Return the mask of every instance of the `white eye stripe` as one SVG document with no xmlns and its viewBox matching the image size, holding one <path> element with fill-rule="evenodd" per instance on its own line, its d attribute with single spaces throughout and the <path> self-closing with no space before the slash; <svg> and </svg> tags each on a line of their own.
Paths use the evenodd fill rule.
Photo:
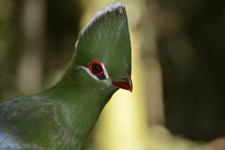
<svg viewBox="0 0 225 150">
<path fill-rule="evenodd" d="M 92 78 L 96 80 L 100 80 L 97 76 L 93 75 L 88 67 L 80 66 L 78 66 L 77 69 L 81 69 L 80 68 L 85 70 Z M 101 63 L 104 71 L 104 76 L 105 74 L 106 79 L 109 78 L 108 74 L 103 63 Z"/>
<path fill-rule="evenodd" d="M 101 63 L 104 71 L 104 75 L 106 76 L 106 79 L 109 78 L 108 74 L 103 63 Z"/>
<path fill-rule="evenodd" d="M 98 80 L 99 80 L 98 77 L 92 74 L 88 67 L 80 66 L 78 66 L 77 69 L 81 69 L 80 68 L 85 70 L 93 79 Z"/>
</svg>

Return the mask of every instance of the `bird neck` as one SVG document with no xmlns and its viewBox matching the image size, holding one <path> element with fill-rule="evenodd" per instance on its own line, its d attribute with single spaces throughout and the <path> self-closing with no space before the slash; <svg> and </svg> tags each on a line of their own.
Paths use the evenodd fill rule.
<svg viewBox="0 0 225 150">
<path fill-rule="evenodd" d="M 95 87 L 91 85 L 87 85 L 85 80 L 83 81 L 84 78 L 82 74 L 77 71 L 72 73 L 68 70 L 67 72 L 59 83 L 49 91 L 53 92 L 52 95 L 57 104 L 58 108 L 57 112 L 58 118 L 63 126 L 63 135 L 64 133 L 66 138 L 71 137 L 71 144 L 78 146 L 82 146 L 90 134 L 101 112 L 105 105 L 111 97 L 116 90 L 117 89 L 109 90 L 99 90 Z"/>
</svg>

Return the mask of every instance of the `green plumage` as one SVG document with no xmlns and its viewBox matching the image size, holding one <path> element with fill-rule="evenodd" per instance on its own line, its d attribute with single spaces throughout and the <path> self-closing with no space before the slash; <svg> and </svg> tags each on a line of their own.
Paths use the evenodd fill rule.
<svg viewBox="0 0 225 150">
<path fill-rule="evenodd" d="M 90 60 L 98 60 L 101 62 L 103 62 L 111 78 L 117 81 L 121 79 L 121 73 L 126 77 L 127 73 L 131 73 L 131 48 L 129 30 L 128 26 L 126 13 L 125 8 L 121 8 L 122 13 L 120 13 L 118 9 L 110 13 L 105 14 L 98 18 L 91 28 L 86 30 L 79 38 L 79 43 L 78 43 L 76 55 L 74 60 L 77 64 L 85 66 L 90 63 Z"/>
<path fill-rule="evenodd" d="M 38 94 L 20 97 L 8 100 L 0 103 L 0 148 L 17 149 L 73 149 L 78 150 L 82 149 L 96 122 L 102 110 L 113 94 L 119 87 L 112 84 L 112 81 L 121 81 L 131 73 L 131 49 L 129 32 L 125 8 L 121 6 L 117 6 L 110 12 L 104 13 L 98 17 L 96 19 L 79 37 L 76 52 L 67 69 L 64 76 L 62 78 L 53 88 Z M 96 59 L 103 64 L 108 73 L 109 78 L 104 80 L 95 80 L 83 69 L 78 66 L 86 66 Z"/>
</svg>

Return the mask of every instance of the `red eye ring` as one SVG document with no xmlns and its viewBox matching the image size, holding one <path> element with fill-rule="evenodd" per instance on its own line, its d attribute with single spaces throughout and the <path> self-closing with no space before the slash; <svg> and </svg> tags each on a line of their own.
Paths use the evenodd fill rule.
<svg viewBox="0 0 225 150">
<path fill-rule="evenodd" d="M 88 67 L 93 75 L 98 76 L 104 73 L 104 70 L 101 63 L 98 61 L 95 61 L 91 62 L 88 66 Z"/>
</svg>

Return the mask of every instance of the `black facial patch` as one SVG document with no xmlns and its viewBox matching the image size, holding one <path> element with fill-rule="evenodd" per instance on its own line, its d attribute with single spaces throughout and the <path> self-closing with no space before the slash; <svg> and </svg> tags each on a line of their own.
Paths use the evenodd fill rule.
<svg viewBox="0 0 225 150">
<path fill-rule="evenodd" d="M 105 73 L 102 74 L 97 76 L 99 80 L 103 80 L 107 78 L 106 77 L 104 74 Z"/>
</svg>

